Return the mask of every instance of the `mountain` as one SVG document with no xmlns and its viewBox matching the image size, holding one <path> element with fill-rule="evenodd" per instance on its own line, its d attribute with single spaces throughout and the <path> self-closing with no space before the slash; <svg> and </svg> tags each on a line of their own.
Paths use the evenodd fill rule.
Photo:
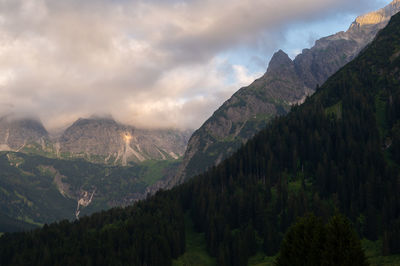
<svg viewBox="0 0 400 266">
<path fill-rule="evenodd" d="M 15 119 L 8 117 L 4 117 L 0 119 L 0 150 L 9 151 L 15 151 L 44 156 L 51 158 L 70 159 L 82 158 L 90 162 L 113 165 L 120 165 L 125 166 L 131 163 L 140 163 L 151 160 L 176 160 L 183 156 L 191 131 L 189 130 L 184 131 L 169 129 L 139 129 L 132 126 L 121 124 L 110 118 L 100 118 L 94 117 L 85 119 L 81 118 L 76 121 L 57 137 L 51 137 L 44 127 L 40 122 L 33 119 Z"/>
<path fill-rule="evenodd" d="M 243 266 L 251 261 L 254 265 L 267 264 L 265 257 L 276 255 L 285 232 L 298 218 L 310 212 L 326 221 L 339 211 L 351 220 L 346 226 L 348 232 L 354 229 L 366 243 L 385 256 L 382 260 L 389 265 L 398 265 L 400 252 L 400 183 L 400 14 L 398 14 L 357 57 L 331 77 L 310 97 L 301 106 L 294 106 L 286 116 L 277 117 L 264 129 L 258 133 L 230 157 L 208 171 L 168 191 L 160 191 L 153 196 L 126 208 L 117 208 L 85 217 L 75 222 L 62 221 L 45 226 L 41 229 L 22 233 L 7 233 L 0 237 L 0 265 L 7 265 L 78 265 L 116 265 L 171 265 L 174 258 L 177 264 L 185 265 L 183 254 L 190 252 L 187 248 L 200 238 L 205 242 L 199 249 L 206 250 L 218 265 Z M 342 222 L 332 223 L 330 234 L 325 240 L 320 232 L 305 232 L 316 237 L 307 242 L 314 249 L 313 243 L 328 241 L 332 243 L 326 248 L 329 256 L 337 254 L 335 247 L 348 244 L 334 240 Z M 201 264 L 203 253 L 192 255 L 195 263 Z M 192 223 L 195 233 L 189 235 L 184 226 Z M 323 263 L 335 266 L 335 256 Z M 314 226 L 299 226 L 306 229 L 319 230 Z M 304 235 L 296 235 L 295 238 L 304 241 Z M 299 247 L 300 242 L 293 242 L 289 243 Z M 368 257 L 369 262 L 377 258 Z M 337 236 L 343 239 L 345 233 Z"/>
<path fill-rule="evenodd" d="M 387 24 L 391 16 L 400 11 L 400 0 L 395 0 L 383 9 L 359 17 L 354 21 L 346 32 L 342 32 L 317 40 L 314 46 L 310 49 L 304 49 L 293 61 L 281 50 L 274 54 L 270 62 L 266 73 L 247 87 L 242 88 L 228 100 L 197 130 L 193 134 L 190 139 L 181 165 L 175 178 L 170 181 L 168 186 L 170 187 L 204 171 L 208 168 L 219 163 L 231 154 L 250 138 L 266 126 L 273 117 L 286 114 L 294 104 L 303 102 L 306 97 L 314 92 L 317 86 L 321 85 L 333 74 L 357 55 L 366 45 L 372 41 L 378 31 Z"/>
<path fill-rule="evenodd" d="M 44 143 L 44 140 L 48 138 L 48 133 L 44 127 L 38 120 L 32 119 L 23 118 L 12 119 L 8 117 L 2 117 L 0 120 L 0 150 L 20 150 L 24 148 L 27 144 L 34 142 L 42 144 Z"/>
<path fill-rule="evenodd" d="M 173 177 L 183 155 L 190 132 L 175 130 L 152 130 L 140 129 L 118 123 L 110 118 L 99 118 L 79 119 L 69 127 L 58 137 L 51 136 L 39 121 L 32 119 L 18 119 L 3 116 L 0 120 L 0 218 L 0 232 L 26 229 L 63 219 L 70 219 L 118 206 L 125 206 L 146 197 L 147 193 L 159 187 L 157 181 L 163 182 Z"/>
<path fill-rule="evenodd" d="M 130 162 L 143 162 L 147 160 L 175 160 L 183 155 L 189 135 L 188 131 L 168 130 L 151 130 L 137 129 L 131 126 L 123 125 L 111 119 L 105 118 L 91 118 L 89 119 L 79 119 L 66 129 L 57 142 L 57 153 L 63 157 L 67 157 L 71 156 L 76 157 L 81 156 L 89 161 L 111 164 L 127 165 Z"/>
</svg>

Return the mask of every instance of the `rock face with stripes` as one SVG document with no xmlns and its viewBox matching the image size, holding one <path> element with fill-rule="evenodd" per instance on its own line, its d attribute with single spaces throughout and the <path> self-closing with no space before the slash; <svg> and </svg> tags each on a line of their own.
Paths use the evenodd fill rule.
<svg viewBox="0 0 400 266">
<path fill-rule="evenodd" d="M 90 161 L 101 162 L 108 164 L 126 165 L 130 162 L 142 162 L 148 160 L 170 160 L 177 159 L 183 155 L 188 139 L 190 132 L 175 130 L 151 130 L 139 129 L 118 123 L 112 119 L 106 118 L 91 118 L 89 119 L 79 119 L 68 128 L 64 132 L 59 139 L 57 145 L 59 148 L 58 153 L 62 156 L 73 156 L 86 158 Z"/>
<path fill-rule="evenodd" d="M 351 60 L 368 44 L 373 40 L 378 31 L 386 26 L 391 16 L 400 11 L 400 0 L 395 0 L 386 7 L 359 17 L 354 21 L 346 32 L 340 32 L 316 41 L 315 45 L 310 49 L 304 49 L 293 61 L 281 49 L 272 58 L 265 74 L 247 87 L 242 88 L 229 99 L 191 136 L 180 168 L 177 175 L 169 181 L 168 187 L 172 187 L 218 163 L 230 155 L 251 137 L 263 128 L 273 117 L 286 114 L 290 109 L 291 105 L 303 102 L 307 96 L 313 93 L 318 86 L 323 84 L 330 76 Z"/>
</svg>

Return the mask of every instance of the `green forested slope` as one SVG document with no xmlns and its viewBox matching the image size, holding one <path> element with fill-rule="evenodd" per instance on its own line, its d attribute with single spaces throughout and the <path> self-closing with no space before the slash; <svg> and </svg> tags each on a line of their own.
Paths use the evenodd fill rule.
<svg viewBox="0 0 400 266">
<path fill-rule="evenodd" d="M 294 108 L 287 117 L 279 118 L 244 146 L 239 152 L 219 166 L 186 185 L 188 192 L 184 202 L 189 202 L 197 228 L 206 232 L 209 251 L 220 259 L 221 264 L 231 265 L 240 260 L 234 256 L 246 258 L 255 251 L 248 249 L 249 242 L 243 240 L 249 227 L 254 229 L 262 240 L 264 252 L 271 255 L 276 253 L 283 233 L 296 217 L 310 211 L 326 219 L 338 208 L 350 218 L 361 236 L 373 240 L 383 238 L 383 252 L 387 254 L 399 252 L 398 236 L 399 232 L 400 182 L 399 132 L 400 118 L 400 16 L 396 15 L 390 24 L 360 56 L 329 79 L 321 89 L 302 106 Z"/>
<path fill-rule="evenodd" d="M 249 257 L 261 252 L 267 255 L 275 255 L 278 251 L 284 233 L 297 217 L 311 211 L 325 221 L 338 210 L 349 218 L 360 237 L 374 241 L 380 239 L 382 245 L 380 249 L 384 255 L 400 253 L 400 130 L 400 15 L 395 15 L 389 24 L 365 50 L 353 61 L 328 80 L 318 91 L 301 106 L 296 107 L 285 117 L 278 118 L 244 146 L 234 155 L 206 173 L 170 191 L 159 193 L 145 201 L 124 210 L 119 209 L 95 215 L 73 223 L 54 224 L 41 230 L 28 233 L 6 234 L 0 238 L 0 263 L 6 265 L 16 265 L 28 262 L 35 264 L 68 265 L 72 261 L 87 265 L 93 264 L 170 265 L 172 260 L 182 254 L 185 244 L 184 211 L 189 213 L 196 231 L 204 233 L 208 252 L 217 259 L 217 265 L 246 265 Z"/>
</svg>

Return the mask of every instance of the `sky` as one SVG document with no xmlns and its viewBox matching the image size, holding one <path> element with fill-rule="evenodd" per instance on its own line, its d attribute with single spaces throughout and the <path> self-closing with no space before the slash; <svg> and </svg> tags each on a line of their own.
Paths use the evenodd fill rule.
<svg viewBox="0 0 400 266">
<path fill-rule="evenodd" d="M 347 29 L 356 16 L 385 6 L 391 0 L 161 0 L 0 0 L 0 115 L 36 117 L 41 120 L 50 131 L 67 126 L 80 117 L 101 116 L 111 116 L 120 122 L 144 128 L 167 128 L 196 129 L 225 101 L 237 90 L 249 84 L 265 72 L 271 57 L 275 51 L 282 49 L 293 58 L 304 48 L 312 47 L 316 39 Z"/>
</svg>

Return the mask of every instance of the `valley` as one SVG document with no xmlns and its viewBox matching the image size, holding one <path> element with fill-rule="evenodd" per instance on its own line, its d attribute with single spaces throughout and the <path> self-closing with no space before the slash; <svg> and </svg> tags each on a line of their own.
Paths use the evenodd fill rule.
<svg viewBox="0 0 400 266">
<path fill-rule="evenodd" d="M 22 222 L 26 229 L 64 219 L 77 219 L 81 216 L 118 206 L 126 206 L 146 197 L 148 193 L 161 187 L 155 183 L 172 178 L 181 160 L 190 131 L 137 129 L 131 126 L 123 125 L 110 118 L 99 118 L 79 119 L 65 130 L 59 137 L 52 137 L 38 120 L 31 119 L 2 117 L 0 121 L 0 132 L 2 169 L 0 181 L 0 211 L 6 218 L 0 225 L 0 232 L 15 231 L 14 223 L 20 227 Z"/>
<path fill-rule="evenodd" d="M 399 150 L 400 88 L 399 83 L 400 15 L 395 15 L 374 41 L 353 60 L 334 75 L 300 106 L 294 106 L 288 115 L 274 119 L 270 124 L 231 156 L 216 167 L 170 190 L 163 191 L 125 208 L 115 208 L 84 217 L 75 222 L 61 221 L 30 232 L 5 234 L 0 239 L 0 257 L 3 265 L 22 265 L 27 257 L 36 258 L 35 265 L 57 261 L 66 264 L 81 262 L 87 264 L 106 265 L 112 263 L 139 265 L 172 265 L 172 259 L 178 259 L 176 263 L 185 263 L 192 256 L 200 256 L 200 260 L 210 260 L 202 251 L 204 247 L 203 235 L 207 252 L 220 265 L 247 265 L 250 261 L 266 264 L 262 260 L 275 255 L 277 263 L 296 260 L 287 250 L 302 250 L 298 260 L 315 262 L 306 265 L 320 265 L 321 260 L 342 265 L 367 265 L 380 262 L 397 264 L 399 250 L 399 210 L 398 183 L 400 164 Z M 14 158 L 12 164 L 19 167 L 29 175 L 33 170 L 23 166 L 21 158 Z M 29 205 L 33 204 L 17 193 L 20 202 Z M 360 237 L 369 251 L 365 255 Z M 68 172 L 60 170 L 60 174 L 68 176 Z M 83 249 L 88 251 L 83 255 L 79 252 Z M 311 247 L 302 251 L 304 245 Z"/>
</svg>

